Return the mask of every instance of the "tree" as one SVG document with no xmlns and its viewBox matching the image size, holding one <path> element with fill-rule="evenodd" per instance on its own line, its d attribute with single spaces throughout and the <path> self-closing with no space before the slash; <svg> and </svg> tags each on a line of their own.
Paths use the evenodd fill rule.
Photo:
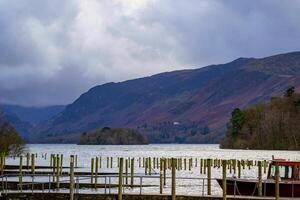
<svg viewBox="0 0 300 200">
<path fill-rule="evenodd" d="M 24 140 L 20 137 L 16 130 L 8 123 L 7 124 L 6 122 L 1 125 L 0 126 L 0 151 L 1 153 L 5 153 L 7 155 L 17 155 L 22 154 L 25 148 L 25 144 Z"/>
<path fill-rule="evenodd" d="M 231 117 L 231 122 L 232 132 L 233 136 L 237 136 L 239 131 L 240 131 L 243 125 L 244 121 L 244 115 L 243 111 L 239 108 L 235 108 L 231 114 L 232 118 Z"/>
</svg>

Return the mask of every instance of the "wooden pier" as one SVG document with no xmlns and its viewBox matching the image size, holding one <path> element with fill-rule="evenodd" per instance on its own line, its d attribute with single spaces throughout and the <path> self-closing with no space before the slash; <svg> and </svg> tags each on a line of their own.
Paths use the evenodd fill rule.
<svg viewBox="0 0 300 200">
<path fill-rule="evenodd" d="M 13 158 L 19 161 L 19 166 L 15 165 L 6 165 L 6 157 L 1 154 L 0 161 L 0 185 L 1 199 L 68 199 L 72 200 L 77 199 L 155 199 L 190 200 L 197 199 L 279 199 L 279 194 L 274 197 L 265 197 L 262 191 L 262 174 L 266 172 L 268 161 L 238 160 L 234 159 L 228 160 L 215 159 L 175 158 L 139 157 L 141 158 L 118 158 L 108 157 L 104 159 L 100 157 L 91 158 L 90 171 L 78 171 L 78 159 L 76 155 L 71 155 L 69 159 L 69 163 L 64 165 L 63 155 L 53 154 L 49 156 L 49 166 L 42 166 L 36 165 L 37 154 L 26 154 L 26 163 L 23 163 L 23 156 Z M 228 173 L 235 174 L 240 178 L 242 170 L 249 170 L 254 167 L 258 167 L 258 185 L 257 189 L 259 197 L 231 196 L 226 195 L 226 181 Z M 196 183 L 203 183 L 198 186 L 201 191 L 196 195 L 182 195 L 177 193 L 178 183 L 181 180 L 189 180 Z M 216 181 L 212 176 L 212 168 L 218 169 L 222 172 L 223 182 L 223 194 L 215 195 L 212 190 L 212 181 Z M 190 171 L 196 168 L 203 177 L 183 177 L 177 176 L 177 171 Z M 157 188 L 157 192 L 149 193 L 142 191 L 148 187 Z M 119 172 L 103 172 L 103 166 L 108 170 L 117 167 Z M 158 180 L 158 184 L 150 183 L 144 183 L 144 179 L 151 179 Z M 136 173 L 136 168 L 143 168 L 144 174 Z M 47 155 L 43 154 L 41 158 L 47 160 Z M 167 195 L 165 190 L 171 191 Z M 83 192 L 88 188 L 89 192 Z"/>
</svg>

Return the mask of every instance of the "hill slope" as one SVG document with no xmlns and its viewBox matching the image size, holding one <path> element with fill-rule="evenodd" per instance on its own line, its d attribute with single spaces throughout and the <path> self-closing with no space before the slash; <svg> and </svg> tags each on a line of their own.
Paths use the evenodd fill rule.
<svg viewBox="0 0 300 200">
<path fill-rule="evenodd" d="M 66 107 L 65 110 L 46 122 L 39 125 L 33 131 L 32 138 L 39 140 L 47 136 L 53 136 L 81 132 L 106 126 L 115 127 L 139 127 L 139 131 L 147 135 L 149 142 L 183 142 L 188 143 L 219 142 L 224 135 L 225 126 L 230 116 L 232 109 L 236 107 L 244 107 L 258 102 L 267 100 L 272 96 L 280 94 L 291 84 L 300 89 L 300 52 L 294 52 L 260 59 L 248 58 L 241 58 L 226 64 L 208 66 L 203 68 L 177 71 L 159 74 L 153 76 L 116 83 L 109 83 L 95 87 L 83 94 L 74 102 Z"/>
</svg>

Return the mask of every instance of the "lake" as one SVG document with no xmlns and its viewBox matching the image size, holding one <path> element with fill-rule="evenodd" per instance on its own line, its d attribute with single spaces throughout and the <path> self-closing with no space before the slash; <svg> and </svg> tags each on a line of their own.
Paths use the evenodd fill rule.
<svg viewBox="0 0 300 200">
<path fill-rule="evenodd" d="M 270 160 L 273 154 L 277 158 L 283 158 L 293 160 L 300 160 L 300 151 L 285 151 L 263 150 L 229 150 L 220 149 L 219 145 L 213 144 L 161 144 L 139 145 L 118 145 L 114 146 L 110 145 L 86 145 L 64 144 L 30 144 L 26 146 L 29 153 L 38 153 L 38 157 L 36 160 L 36 165 L 49 165 L 49 160 L 50 154 L 64 154 L 64 165 L 69 166 L 69 155 L 75 154 L 78 155 L 78 169 L 75 171 L 90 171 L 90 161 L 92 157 L 101 156 L 102 158 L 102 167 L 101 172 L 118 172 L 117 163 L 117 157 L 131 158 L 146 157 L 159 157 L 193 158 L 193 160 L 203 158 L 221 159 Z M 178 180 L 177 185 L 177 194 L 192 194 L 196 195 L 202 192 L 202 181 L 200 180 Z M 193 167 L 191 171 L 187 170 L 177 171 L 177 177 L 206 177 L 206 175 L 200 173 L 199 168 Z M 250 170 L 242 170 L 241 176 L 247 178 L 257 178 L 257 167 L 253 166 Z M 216 181 L 212 181 L 212 190 L 213 194 L 221 194 L 221 190 Z M 159 193 L 159 187 L 149 187 L 147 188 L 143 188 L 143 193 Z M 113 161 L 114 165 L 113 169 L 106 169 L 106 157 L 114 157 Z M 212 177 L 215 178 L 221 177 L 221 168 L 212 168 Z M 159 179 L 143 179 L 143 183 L 159 185 Z M 143 175 L 144 171 L 144 168 L 138 168 L 138 164 L 136 159 L 136 165 L 135 173 Z M 168 180 L 166 189 L 164 187 L 164 193 L 170 193 L 170 180 Z M 12 158 L 7 161 L 8 164 L 18 164 L 18 159 L 14 160 Z M 138 193 L 139 189 L 137 188 L 133 190 L 127 188 L 124 192 Z M 47 160 L 41 157 L 42 153 L 47 153 Z M 154 169 L 152 173 L 160 171 L 158 169 Z M 234 175 L 228 173 L 228 178 Z M 112 179 L 112 183 L 117 181 L 117 179 Z M 83 192 L 91 192 L 90 190 L 82 191 Z M 170 175 L 170 171 L 167 171 L 168 175 Z M 135 180 L 138 185 L 139 180 Z M 104 192 L 99 190 L 96 192 Z"/>
</svg>

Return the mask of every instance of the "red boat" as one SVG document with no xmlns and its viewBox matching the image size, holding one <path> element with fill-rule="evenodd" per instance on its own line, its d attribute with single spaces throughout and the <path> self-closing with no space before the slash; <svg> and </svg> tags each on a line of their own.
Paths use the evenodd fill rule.
<svg viewBox="0 0 300 200">
<path fill-rule="evenodd" d="M 281 197 L 300 197 L 300 162 L 292 161 L 288 161 L 281 159 L 276 159 L 271 162 L 269 166 L 268 175 L 266 180 L 262 180 L 262 196 L 275 196 L 275 165 L 278 164 L 279 168 L 279 193 Z M 227 186 L 227 195 L 241 195 L 254 196 L 258 196 L 258 179 L 246 179 L 238 178 L 232 177 L 234 178 L 227 178 L 226 184 Z M 222 179 L 217 179 L 218 183 L 222 188 Z"/>
</svg>

